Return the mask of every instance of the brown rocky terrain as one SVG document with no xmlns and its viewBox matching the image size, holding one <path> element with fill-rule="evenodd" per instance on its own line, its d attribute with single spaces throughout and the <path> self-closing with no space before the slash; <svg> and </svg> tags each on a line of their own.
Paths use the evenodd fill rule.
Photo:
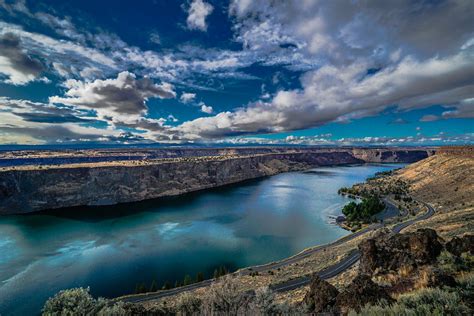
<svg viewBox="0 0 474 316">
<path fill-rule="evenodd" d="M 415 232 L 391 235 L 380 234 L 376 237 L 365 240 L 359 246 L 361 256 L 358 273 L 354 279 L 340 291 L 326 281 L 313 277 L 310 287 L 303 301 L 310 314 L 326 313 L 330 315 L 335 314 L 346 314 L 351 311 L 360 312 L 367 304 L 374 305 L 381 303 L 385 306 L 396 303 L 400 295 L 420 289 L 449 287 L 456 291 L 457 284 L 456 277 L 460 275 L 471 274 L 474 267 L 472 261 L 473 257 L 474 235 L 467 235 L 461 238 L 454 238 L 447 242 L 443 241 L 433 229 L 421 229 Z M 472 302 L 467 298 L 463 303 L 467 305 L 469 310 L 473 310 Z M 383 315 L 392 315 L 389 308 Z M 450 258 L 451 262 L 447 264 L 445 258 Z"/>
<path fill-rule="evenodd" d="M 232 277 L 232 298 L 252 290 L 259 289 L 304 275 L 311 275 L 340 260 L 358 247 L 361 254 L 359 262 L 341 274 L 325 281 L 315 277 L 310 285 L 268 296 L 265 300 L 270 303 L 274 315 L 301 314 L 332 314 L 337 313 L 385 315 L 414 314 L 473 314 L 474 262 L 473 209 L 468 204 L 472 199 L 472 151 L 468 148 L 449 148 L 436 155 L 397 171 L 376 178 L 359 187 L 365 190 L 374 190 L 379 194 L 389 194 L 394 200 L 397 194 L 400 208 L 412 208 L 414 213 L 406 212 L 408 219 L 425 208 L 415 201 L 403 201 L 413 196 L 431 204 L 430 197 L 436 197 L 436 215 L 404 229 L 403 234 L 392 234 L 389 230 L 371 231 L 351 240 L 310 256 L 296 263 L 263 273 L 242 275 L 238 271 Z M 148 300 L 130 306 L 140 309 L 143 314 L 165 307 L 169 313 L 189 307 L 191 301 L 198 312 L 200 305 L 205 306 L 211 292 L 207 287 L 155 300 Z M 449 205 L 451 192 L 460 192 L 461 201 L 456 201 L 455 206 Z M 454 182 L 459 186 L 457 191 L 441 188 Z M 434 173 L 443 176 L 437 180 L 432 178 L 431 168 L 435 168 Z M 440 186 L 431 190 L 430 185 L 437 184 Z M 216 281 L 222 284 L 228 281 Z"/>
<path fill-rule="evenodd" d="M 416 198 L 428 202 L 436 208 L 436 214 L 432 218 L 414 225 L 406 230 L 412 231 L 422 227 L 434 228 L 442 237 L 450 237 L 459 236 L 474 231 L 474 146 L 468 146 L 464 147 L 455 147 L 443 148 L 435 155 L 413 164 L 395 173 L 394 178 L 405 181 L 409 186 L 410 194 Z"/>
</svg>

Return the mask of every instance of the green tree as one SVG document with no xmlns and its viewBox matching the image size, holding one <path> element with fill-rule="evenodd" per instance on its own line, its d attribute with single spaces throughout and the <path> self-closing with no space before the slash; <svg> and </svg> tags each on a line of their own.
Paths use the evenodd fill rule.
<svg viewBox="0 0 474 316">
<path fill-rule="evenodd" d="M 142 293 L 146 293 L 146 287 L 145 283 L 139 283 L 141 284 L 137 284 L 137 286 L 135 288 L 135 293 L 139 294 Z"/>
<path fill-rule="evenodd" d="M 200 282 L 204 280 L 204 276 L 202 272 L 198 272 L 196 278 L 196 282 Z"/>
<path fill-rule="evenodd" d="M 171 283 L 168 281 L 166 281 L 163 286 L 162 288 L 163 290 L 167 290 L 171 289 Z"/>
<path fill-rule="evenodd" d="M 151 284 L 150 289 L 149 291 L 151 292 L 155 292 L 159 289 L 158 288 L 156 280 L 153 280 Z"/>
<path fill-rule="evenodd" d="M 188 275 L 186 275 L 184 279 L 184 283 L 185 287 L 187 285 L 189 285 L 193 283 L 192 281 L 192 278 Z"/>
</svg>

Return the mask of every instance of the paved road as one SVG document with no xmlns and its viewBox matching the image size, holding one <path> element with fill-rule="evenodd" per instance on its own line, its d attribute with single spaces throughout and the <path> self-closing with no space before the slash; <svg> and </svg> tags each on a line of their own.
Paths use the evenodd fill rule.
<svg viewBox="0 0 474 316">
<path fill-rule="evenodd" d="M 242 275 L 247 275 L 253 272 L 264 272 L 292 264 L 312 255 L 351 240 L 365 233 L 382 227 L 383 223 L 376 223 L 354 233 L 337 240 L 332 243 L 307 249 L 294 256 L 275 262 L 243 269 L 236 271 L 235 274 Z M 154 300 L 188 291 L 197 289 L 211 285 L 214 280 L 210 279 L 201 282 L 173 289 L 150 293 L 139 294 L 131 296 L 118 298 L 117 300 L 135 303 Z M 345 271 L 357 262 L 360 258 L 360 254 L 358 250 L 353 250 L 349 255 L 339 262 L 319 272 L 318 275 L 323 279 L 329 279 Z M 305 276 L 270 286 L 274 291 L 283 292 L 295 289 L 310 283 L 310 276 Z M 392 232 L 397 233 L 416 222 L 427 219 L 434 214 L 434 209 L 426 203 L 419 201 L 427 207 L 427 211 L 422 215 L 407 221 L 397 224 L 392 228 Z M 383 212 L 389 213 L 393 213 L 393 208 L 397 208 L 389 200 L 385 199 L 387 209 Z"/>
<path fill-rule="evenodd" d="M 329 267 L 317 273 L 321 279 L 329 279 L 336 276 L 349 268 L 358 261 L 360 257 L 360 253 L 358 250 L 354 250 L 346 257 L 341 261 L 336 264 Z M 271 286 L 272 289 L 277 292 L 283 292 L 292 290 L 305 285 L 309 284 L 311 277 L 309 276 L 305 276 L 276 285 Z M 434 214 L 434 210 L 431 206 L 426 203 L 419 201 L 425 205 L 428 210 L 422 215 L 407 221 L 398 224 L 393 227 L 392 230 L 393 233 L 398 233 L 405 228 L 419 221 L 427 219 Z M 393 204 L 390 206 L 395 207 Z"/>
</svg>

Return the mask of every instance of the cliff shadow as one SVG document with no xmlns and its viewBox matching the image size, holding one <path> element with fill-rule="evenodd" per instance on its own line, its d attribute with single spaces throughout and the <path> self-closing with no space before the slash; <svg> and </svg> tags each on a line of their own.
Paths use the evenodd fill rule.
<svg viewBox="0 0 474 316">
<path fill-rule="evenodd" d="M 79 206 L 47 210 L 33 213 L 16 215 L 24 217 L 33 216 L 44 215 L 73 220 L 93 223 L 111 219 L 124 217 L 147 212 L 157 213 L 165 209 L 168 211 L 179 211 L 182 207 L 195 202 L 206 194 L 214 194 L 227 195 L 238 188 L 251 187 L 269 177 L 262 177 L 255 179 L 251 179 L 240 182 L 217 187 L 199 190 L 181 194 L 176 196 L 163 197 L 134 202 L 121 203 L 112 205 L 90 206 Z"/>
</svg>

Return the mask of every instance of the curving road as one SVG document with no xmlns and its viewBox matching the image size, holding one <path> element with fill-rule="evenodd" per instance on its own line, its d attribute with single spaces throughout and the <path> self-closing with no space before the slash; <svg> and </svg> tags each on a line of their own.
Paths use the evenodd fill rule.
<svg viewBox="0 0 474 316">
<path fill-rule="evenodd" d="M 344 243 L 370 231 L 383 227 L 384 223 L 376 223 L 354 233 L 339 239 L 332 243 L 307 249 L 291 257 L 279 261 L 257 266 L 247 268 L 236 271 L 234 274 L 243 275 L 247 275 L 254 272 L 264 272 L 275 269 L 295 263 L 314 254 Z M 168 290 L 134 295 L 117 298 L 118 301 L 136 303 L 154 300 L 174 295 L 184 292 L 197 289 L 211 285 L 215 279 L 209 279 L 201 282 Z M 325 269 L 318 272 L 319 277 L 323 279 L 330 279 L 345 271 L 354 265 L 360 259 L 360 253 L 356 248 L 342 260 L 335 264 L 330 266 Z M 283 292 L 292 290 L 309 284 L 312 276 L 306 276 L 297 278 L 278 284 L 269 287 L 276 292 Z M 427 219 L 434 214 L 434 209 L 427 203 L 420 201 L 428 210 L 422 215 L 396 225 L 392 229 L 392 233 L 398 233 L 405 228 L 419 221 Z M 385 198 L 386 207 L 384 214 L 393 214 L 393 209 L 397 207 L 389 200 Z M 387 219 L 387 216 L 382 217 Z"/>
</svg>

